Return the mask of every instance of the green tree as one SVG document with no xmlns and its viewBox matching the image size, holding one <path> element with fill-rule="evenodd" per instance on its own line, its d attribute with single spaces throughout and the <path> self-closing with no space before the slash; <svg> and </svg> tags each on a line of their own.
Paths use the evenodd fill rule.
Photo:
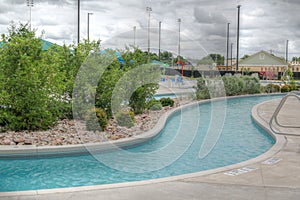
<svg viewBox="0 0 300 200">
<path fill-rule="evenodd" d="M 53 61 L 59 66 L 59 72 L 63 77 L 63 93 L 62 97 L 64 101 L 63 100 L 62 112 L 65 118 L 73 118 L 72 109 L 72 103 L 71 101 L 73 97 L 74 82 L 80 68 L 90 53 L 91 52 L 95 52 L 100 51 L 100 41 L 90 41 L 85 40 L 76 45 L 72 44 L 67 46 L 67 45 L 60 46 L 56 45 L 51 47 L 50 49 L 52 52 Z"/>
<path fill-rule="evenodd" d="M 224 65 L 224 60 L 225 60 L 224 56 L 223 56 L 219 54 L 210 54 L 204 57 L 199 61 L 198 62 L 197 64 L 200 65 L 210 65 L 214 63 L 216 63 L 218 65 Z"/>
<path fill-rule="evenodd" d="M 104 72 L 100 80 L 97 88 L 96 99 L 96 107 L 102 108 L 106 113 L 108 117 L 113 117 L 112 105 L 112 101 L 115 107 L 119 107 L 122 103 L 128 101 L 128 105 L 133 109 L 135 113 L 139 113 L 145 109 L 146 105 L 146 100 L 154 95 L 155 91 L 158 87 L 158 80 L 151 76 L 151 82 L 147 80 L 147 84 L 143 85 L 140 81 L 144 78 L 148 78 L 151 73 L 151 69 L 149 68 L 145 69 L 140 67 L 148 63 L 149 59 L 147 53 L 142 51 L 140 49 L 136 49 L 132 52 L 128 50 L 121 53 L 124 63 L 121 63 L 116 59 L 112 62 Z M 113 98 L 113 94 L 114 90 L 117 95 Z M 148 84 L 149 82 L 154 84 Z M 135 87 L 138 85 L 140 87 Z"/>
<path fill-rule="evenodd" d="M 242 60 L 246 59 L 251 56 L 248 55 L 246 54 L 240 59 Z"/>
<path fill-rule="evenodd" d="M 159 60 L 169 65 L 172 65 L 173 58 L 173 54 L 171 52 L 165 51 L 163 52 L 161 52 L 161 60 Z"/>
<path fill-rule="evenodd" d="M 59 72 L 59 67 L 55 62 L 55 56 L 52 51 L 42 51 L 42 41 L 35 36 L 35 32 L 28 29 L 28 25 L 19 24 L 20 26 L 11 25 L 8 35 L 2 35 L 2 40 L 4 44 L 0 50 L 0 72 L 1 76 L 0 85 L 0 121 L 9 128 L 14 130 L 33 129 L 45 129 L 55 124 L 57 120 L 61 115 L 61 98 L 64 87 L 62 83 L 63 76 Z"/>
</svg>

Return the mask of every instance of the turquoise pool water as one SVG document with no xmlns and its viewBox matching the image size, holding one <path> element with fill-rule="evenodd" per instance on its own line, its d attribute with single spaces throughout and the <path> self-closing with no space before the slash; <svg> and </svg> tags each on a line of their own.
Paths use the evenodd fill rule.
<svg viewBox="0 0 300 200">
<path fill-rule="evenodd" d="M 160 135 L 147 143 L 137 147 L 127 149 L 125 151 L 133 154 L 138 153 L 148 153 L 155 152 L 166 149 L 166 145 L 171 145 L 171 151 L 167 151 L 154 159 L 150 159 L 146 155 L 144 160 L 139 159 L 132 156 L 129 163 L 127 158 L 122 157 L 122 151 L 109 152 L 98 154 L 95 156 L 88 155 L 61 157 L 41 158 L 7 159 L 0 159 L 0 192 L 74 187 L 135 181 L 159 178 L 178 175 L 226 166 L 253 158 L 265 152 L 273 146 L 274 141 L 271 137 L 258 127 L 254 123 L 251 118 L 251 110 L 253 106 L 261 102 L 280 97 L 276 96 L 260 96 L 258 97 L 247 97 L 227 100 L 225 123 L 220 136 L 211 152 L 203 158 L 199 157 L 199 153 L 210 124 L 214 127 L 215 120 L 212 116 L 218 116 L 218 113 L 211 113 L 212 107 L 211 103 L 202 104 L 190 107 L 176 113 L 170 117 L 165 127 Z M 178 151 L 183 151 L 181 155 L 168 165 L 154 170 L 145 171 L 145 166 L 153 167 L 158 166 Z M 105 159 L 109 158 L 111 162 L 115 164 L 115 168 L 109 167 L 107 163 L 100 162 L 101 158 Z M 189 133 L 196 131 L 195 137 L 190 137 Z M 181 144 L 188 144 L 188 148 L 181 148 Z M 178 139 L 176 145 L 170 144 Z M 214 106 L 218 107 L 218 101 Z"/>
</svg>

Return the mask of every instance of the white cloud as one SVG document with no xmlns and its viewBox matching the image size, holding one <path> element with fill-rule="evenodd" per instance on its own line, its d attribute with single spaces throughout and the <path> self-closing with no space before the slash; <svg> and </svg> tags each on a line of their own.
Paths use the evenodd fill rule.
<svg viewBox="0 0 300 200">
<path fill-rule="evenodd" d="M 157 48 L 158 42 L 158 22 L 162 20 L 162 49 L 177 52 L 178 40 L 178 26 L 177 19 L 181 17 L 182 54 L 189 57 L 195 57 L 204 54 L 204 52 L 225 54 L 226 48 L 226 31 L 227 23 L 230 22 L 230 42 L 236 43 L 236 34 L 237 4 L 241 4 L 241 52 L 247 54 L 255 53 L 255 51 L 272 49 L 282 57 L 284 53 L 284 41 L 290 40 L 290 52 L 296 56 L 300 44 L 299 31 L 300 21 L 298 15 L 300 4 L 298 0 L 285 0 L 281 1 L 267 0 L 263 1 L 257 0 L 246 1 L 228 0 L 159 0 L 155 1 L 145 0 L 114 0 L 110 1 L 104 0 L 81 0 L 81 38 L 87 38 L 87 12 L 94 12 L 90 19 L 90 39 L 102 39 L 109 45 L 122 48 L 126 45 L 133 43 L 133 26 L 137 26 L 136 40 L 140 47 L 147 47 L 147 31 L 148 15 L 145 9 L 147 5 L 152 7 L 151 20 L 151 44 L 153 48 Z M 69 44 L 77 40 L 77 0 L 34 0 L 35 5 L 32 9 L 32 26 L 38 29 L 38 33 L 45 30 L 45 39 L 61 44 L 65 42 Z M 29 19 L 29 10 L 25 0 L 1 0 L 0 15 L 0 33 L 6 33 L 10 21 L 26 23 Z"/>
</svg>

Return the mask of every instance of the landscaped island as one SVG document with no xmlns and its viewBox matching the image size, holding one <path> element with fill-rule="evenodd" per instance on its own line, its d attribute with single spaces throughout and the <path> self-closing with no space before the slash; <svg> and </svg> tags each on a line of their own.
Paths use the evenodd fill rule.
<svg viewBox="0 0 300 200">
<path fill-rule="evenodd" d="M 109 49 L 101 49 L 100 41 L 84 41 L 78 45 L 62 46 L 54 45 L 47 49 L 43 49 L 41 39 L 36 37 L 34 31 L 29 31 L 27 24 L 18 26 L 12 25 L 9 30 L 9 34 L 2 36 L 0 55 L 0 145 L 65 145 L 100 142 L 131 137 L 147 131 L 154 127 L 160 116 L 168 110 L 181 104 L 177 98 L 174 106 L 174 99 L 166 98 L 159 100 L 153 99 L 164 71 L 159 64 L 152 64 L 150 60 L 157 60 L 158 56 L 153 53 L 144 52 L 137 48 L 133 50 L 127 49 L 122 52 Z M 249 76 L 226 76 L 213 78 L 199 78 L 195 90 L 195 95 L 189 100 L 197 100 L 221 97 L 268 92 L 286 92 L 295 89 L 294 85 L 285 85 L 281 87 L 276 85 L 268 85 L 262 88 L 258 78 Z"/>
</svg>

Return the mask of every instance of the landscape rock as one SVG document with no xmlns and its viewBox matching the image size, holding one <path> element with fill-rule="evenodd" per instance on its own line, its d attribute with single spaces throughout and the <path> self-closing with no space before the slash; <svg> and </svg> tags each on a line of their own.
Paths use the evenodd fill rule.
<svg viewBox="0 0 300 200">
<path fill-rule="evenodd" d="M 59 121 L 57 125 L 49 130 L 45 131 L 21 131 L 19 132 L 9 131 L 0 134 L 0 145 L 33 145 L 42 146 L 49 145 L 47 146 L 70 145 L 76 144 L 89 143 L 102 142 L 110 140 L 117 140 L 134 136 L 142 134 L 151 129 L 155 126 L 160 117 L 166 112 L 172 108 L 168 107 L 164 107 L 161 111 L 146 111 L 140 115 L 135 115 L 135 122 L 134 126 L 130 128 L 118 126 L 117 122 L 113 119 L 109 120 L 107 127 L 104 131 L 87 131 L 85 125 L 85 121 L 65 120 Z M 176 101 L 176 105 L 182 105 L 190 102 L 191 101 L 182 102 Z"/>
</svg>

